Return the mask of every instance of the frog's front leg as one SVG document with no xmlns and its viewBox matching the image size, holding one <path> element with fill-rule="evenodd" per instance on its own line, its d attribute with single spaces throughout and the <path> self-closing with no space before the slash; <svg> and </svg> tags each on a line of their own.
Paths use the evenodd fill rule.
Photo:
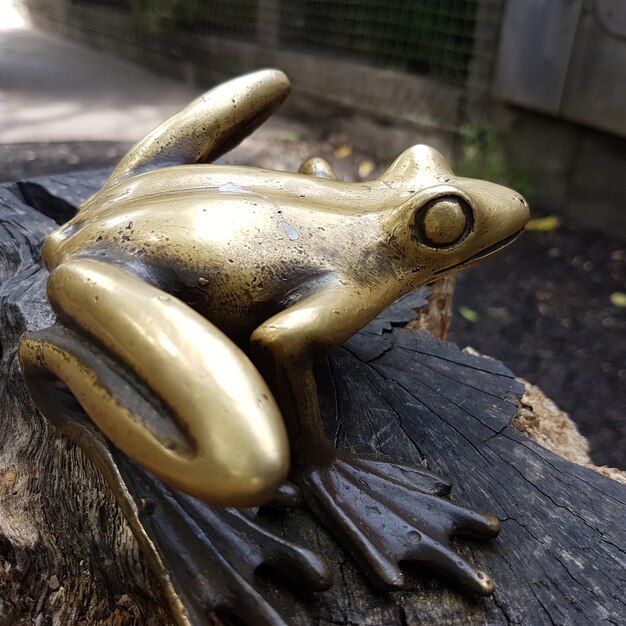
<svg viewBox="0 0 626 626">
<path fill-rule="evenodd" d="M 100 430 L 124 453 L 170 485 L 217 505 L 254 506 L 268 501 L 286 476 L 289 464 L 288 443 L 281 415 L 268 387 L 248 358 L 217 328 L 178 299 L 120 267 L 87 258 L 78 258 L 61 263 L 51 274 L 48 284 L 48 297 L 58 317 L 57 326 L 21 337 L 20 359 L 27 383 L 39 407 L 45 407 L 59 378 L 65 384 Z"/>
<path fill-rule="evenodd" d="M 310 359 L 317 350 L 342 343 L 374 315 L 364 304 L 367 300 L 346 289 L 337 287 L 324 289 L 305 298 L 295 305 L 270 319 L 255 331 L 252 337 L 253 356 L 277 397 L 288 426 L 293 459 L 291 479 L 299 486 L 308 505 L 353 555 L 375 584 L 388 590 L 404 586 L 404 576 L 398 563 L 409 560 L 428 565 L 450 576 L 472 592 L 488 596 L 495 588 L 490 578 L 450 549 L 449 539 L 452 534 L 463 534 L 490 539 L 499 533 L 499 523 L 496 518 L 457 505 L 444 498 L 451 488 L 447 481 L 422 468 L 364 458 L 335 451 L 326 440 L 321 419 L 317 392 Z"/>
</svg>

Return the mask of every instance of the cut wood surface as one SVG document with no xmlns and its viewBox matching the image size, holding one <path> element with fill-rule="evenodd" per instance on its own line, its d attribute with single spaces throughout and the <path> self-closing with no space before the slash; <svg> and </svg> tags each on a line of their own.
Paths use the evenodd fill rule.
<svg viewBox="0 0 626 626">
<path fill-rule="evenodd" d="M 423 301 L 420 293 L 389 310 L 320 365 L 317 374 L 329 438 L 341 448 L 426 466 L 453 479 L 452 500 L 495 514 L 503 522 L 500 538 L 488 542 L 460 539 L 454 545 L 463 556 L 487 569 L 498 585 L 492 598 L 475 598 L 461 592 L 448 580 L 423 568 L 410 567 L 410 587 L 403 592 L 385 593 L 372 589 L 351 559 L 304 509 L 261 512 L 255 524 L 324 554 L 333 569 L 335 585 L 323 594 L 306 591 L 263 568 L 256 578 L 259 597 L 273 607 L 287 624 L 345 625 L 466 624 L 622 624 L 626 622 L 626 522 L 626 487 L 589 469 L 574 464 L 536 444 L 512 426 L 524 388 L 500 362 L 465 353 L 426 334 L 399 328 Z M 209 549 L 227 545 L 227 536 L 212 537 L 210 523 L 218 524 L 216 508 L 196 504 L 171 492 L 116 453 L 101 452 L 118 469 L 127 488 L 126 519 L 136 501 L 136 521 L 155 542 L 164 570 L 155 566 L 155 557 L 141 552 L 120 507 L 96 465 L 33 409 L 14 354 L 20 333 L 49 326 L 54 318 L 45 296 L 46 273 L 37 263 L 42 238 L 75 211 L 76 204 L 101 186 L 105 172 L 47 178 L 0 188 L 0 424 L 0 625 L 71 624 L 119 626 L 172 624 L 172 619 L 160 584 L 167 573 L 174 593 L 185 601 L 195 624 L 214 623 L 207 611 L 211 596 L 201 572 L 189 573 L 204 557 L 209 564 Z M 147 496 L 172 503 L 169 513 L 151 515 L 144 505 Z M 236 559 L 228 557 L 222 565 L 225 582 L 238 573 Z M 248 592 L 250 578 L 240 583 L 241 594 Z M 173 504 L 183 502 L 186 513 Z"/>
</svg>

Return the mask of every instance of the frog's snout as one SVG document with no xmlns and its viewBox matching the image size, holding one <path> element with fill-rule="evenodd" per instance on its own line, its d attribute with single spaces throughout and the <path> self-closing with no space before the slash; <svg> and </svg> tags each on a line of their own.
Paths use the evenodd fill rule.
<svg viewBox="0 0 626 626">
<path fill-rule="evenodd" d="M 515 192 L 513 194 L 513 205 L 512 211 L 514 219 L 514 226 L 519 226 L 518 230 L 523 230 L 530 218 L 530 211 L 528 203 L 522 195 Z"/>
<path fill-rule="evenodd" d="M 474 258 L 482 258 L 507 246 L 518 238 L 529 219 L 530 215 L 528 203 L 521 195 L 514 191 L 506 188 L 494 185 L 497 195 L 491 203 L 481 204 L 474 224 L 479 245 L 479 249 Z M 483 231 L 485 235 L 481 236 Z"/>
<path fill-rule="evenodd" d="M 518 193 L 498 184 L 466 179 L 464 183 L 464 188 L 471 198 L 474 216 L 474 245 L 477 251 L 483 248 L 494 246 L 509 239 L 523 230 L 530 217 L 528 202 Z"/>
<path fill-rule="evenodd" d="M 433 272 L 438 275 L 470 266 L 498 252 L 516 240 L 523 230 L 530 217 L 528 203 L 521 195 L 512 190 L 494 183 L 469 179 L 465 179 L 463 189 L 471 201 L 473 223 L 470 232 L 460 245 L 450 252 L 447 265 Z"/>
</svg>

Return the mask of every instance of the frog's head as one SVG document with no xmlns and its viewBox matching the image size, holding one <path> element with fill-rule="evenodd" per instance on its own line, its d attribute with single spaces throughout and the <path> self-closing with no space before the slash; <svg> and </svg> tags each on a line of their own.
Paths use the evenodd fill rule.
<svg viewBox="0 0 626 626">
<path fill-rule="evenodd" d="M 392 186 L 408 184 L 407 192 L 411 195 L 400 205 L 387 214 L 382 226 L 388 233 L 390 245 L 399 252 L 401 274 L 413 288 L 473 265 L 499 251 L 514 241 L 521 233 L 529 217 L 528 205 L 521 195 L 503 186 L 480 180 L 456 177 L 444 157 L 435 150 L 426 146 L 415 146 L 401 155 L 381 177 L 382 181 Z"/>
</svg>

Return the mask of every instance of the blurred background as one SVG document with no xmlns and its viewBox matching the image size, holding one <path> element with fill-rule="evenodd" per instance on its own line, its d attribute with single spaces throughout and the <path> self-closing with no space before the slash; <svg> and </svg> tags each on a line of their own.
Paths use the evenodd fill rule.
<svg viewBox="0 0 626 626">
<path fill-rule="evenodd" d="M 227 78 L 267 65 L 283 69 L 293 81 L 294 93 L 282 111 L 226 158 L 230 161 L 293 170 L 312 154 L 327 157 L 346 181 L 374 178 L 400 151 L 415 143 L 428 143 L 448 156 L 459 174 L 502 182 L 527 196 L 534 216 L 527 233 L 515 246 L 487 264 L 462 274 L 457 281 L 450 339 L 501 359 L 517 374 L 538 385 L 572 417 L 589 441 L 594 462 L 626 468 L 626 147 L 626 2 L 619 0 L 129 0 L 0 0 L 0 181 L 12 181 L 69 170 L 111 167 L 138 138 L 204 90 Z"/>
</svg>

